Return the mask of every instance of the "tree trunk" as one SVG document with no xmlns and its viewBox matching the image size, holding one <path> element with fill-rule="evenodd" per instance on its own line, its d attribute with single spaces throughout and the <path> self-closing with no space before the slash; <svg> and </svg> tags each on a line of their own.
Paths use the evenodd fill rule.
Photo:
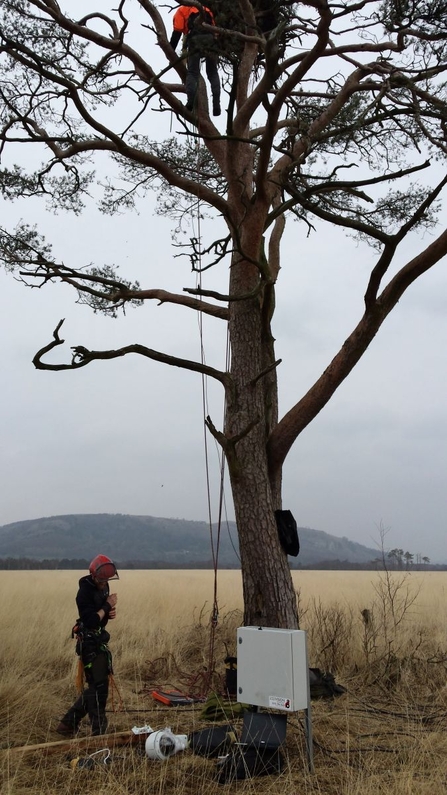
<svg viewBox="0 0 447 795">
<path fill-rule="evenodd" d="M 226 435 L 231 445 L 232 438 L 238 437 L 231 454 L 227 455 L 239 538 L 243 584 L 244 608 L 244 624 L 294 629 L 298 627 L 297 602 L 287 556 L 280 545 L 274 512 L 280 506 L 280 476 L 272 483 L 269 476 L 267 453 L 267 441 L 272 428 L 277 423 L 277 378 L 274 364 L 274 348 L 270 328 L 270 314 L 266 309 L 266 297 L 264 292 L 258 297 L 230 302 L 231 373 L 236 387 L 234 399 L 228 402 L 226 417 Z M 230 293 L 234 296 L 248 293 L 259 281 L 259 271 L 250 263 L 235 260 L 233 264 L 230 279 Z"/>
<path fill-rule="evenodd" d="M 282 549 L 279 541 L 266 462 L 265 447 L 259 438 L 254 439 L 254 433 L 259 435 L 256 427 L 249 436 L 237 444 L 237 462 L 240 473 L 235 476 L 230 467 L 232 489 L 239 540 L 242 572 L 244 607 L 244 625 L 251 625 L 298 629 L 297 601 L 287 557 Z"/>
</svg>

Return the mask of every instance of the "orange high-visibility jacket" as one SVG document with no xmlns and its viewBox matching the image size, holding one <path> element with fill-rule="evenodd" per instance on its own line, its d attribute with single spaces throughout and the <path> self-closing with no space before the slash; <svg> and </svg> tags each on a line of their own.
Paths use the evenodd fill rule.
<svg viewBox="0 0 447 795">
<path fill-rule="evenodd" d="M 190 6 L 180 6 L 175 13 L 173 19 L 173 25 L 174 31 L 187 35 L 189 31 L 188 24 L 188 19 L 191 13 L 200 13 L 198 8 Z M 202 7 L 212 16 L 212 24 L 214 24 L 214 16 L 211 10 L 205 6 Z"/>
</svg>

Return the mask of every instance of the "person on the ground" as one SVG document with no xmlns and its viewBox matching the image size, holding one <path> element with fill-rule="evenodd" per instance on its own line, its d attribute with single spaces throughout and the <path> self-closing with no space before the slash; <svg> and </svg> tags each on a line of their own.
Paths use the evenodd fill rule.
<svg viewBox="0 0 447 795">
<path fill-rule="evenodd" d="M 119 579 L 116 567 L 112 560 L 106 556 L 100 554 L 93 559 L 89 567 L 89 575 L 80 578 L 76 601 L 80 617 L 72 631 L 77 638 L 76 651 L 83 666 L 86 683 L 86 687 L 79 697 L 62 718 L 56 730 L 61 736 L 75 736 L 84 717 L 88 715 L 93 736 L 106 733 L 107 727 L 106 707 L 109 683 L 109 676 L 112 672 L 112 657 L 107 645 L 110 636 L 105 628 L 109 620 L 116 618 L 117 593 L 110 593 L 108 582 L 112 579 Z"/>
<path fill-rule="evenodd" d="M 217 66 L 217 57 L 215 41 L 215 35 L 203 29 L 202 24 L 215 25 L 214 18 L 211 10 L 203 5 L 203 12 L 196 7 L 181 5 L 174 14 L 173 21 L 173 31 L 170 41 L 171 46 L 175 50 L 182 35 L 186 36 L 185 45 L 187 53 L 187 75 L 185 85 L 187 97 L 186 108 L 191 111 L 194 109 L 200 71 L 200 61 L 204 57 L 207 76 L 211 86 L 213 115 L 218 117 L 221 113 L 220 98 L 221 87 Z"/>
</svg>

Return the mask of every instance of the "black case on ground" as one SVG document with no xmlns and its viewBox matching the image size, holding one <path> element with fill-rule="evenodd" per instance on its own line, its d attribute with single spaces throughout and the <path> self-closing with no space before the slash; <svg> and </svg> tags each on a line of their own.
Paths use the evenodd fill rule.
<svg viewBox="0 0 447 795">
<path fill-rule="evenodd" d="M 195 754 L 211 758 L 226 754 L 235 738 L 234 727 L 230 724 L 222 726 L 215 726 L 195 731 L 188 736 L 189 746 Z"/>
<path fill-rule="evenodd" d="M 224 760 L 218 765 L 216 777 L 217 783 L 222 784 L 253 777 L 280 773 L 284 766 L 284 757 L 279 747 L 285 742 L 287 725 L 287 713 L 278 714 L 254 712 L 246 712 L 244 716 L 240 742 L 234 745 Z"/>
</svg>

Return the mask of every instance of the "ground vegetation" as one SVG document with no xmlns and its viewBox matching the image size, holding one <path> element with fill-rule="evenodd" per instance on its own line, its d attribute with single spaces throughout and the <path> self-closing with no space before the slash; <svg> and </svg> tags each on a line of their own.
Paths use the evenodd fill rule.
<svg viewBox="0 0 447 795">
<path fill-rule="evenodd" d="M 242 792 L 326 795 L 421 794 L 440 795 L 445 792 L 447 696 L 445 689 L 447 650 L 445 639 L 446 606 L 442 596 L 442 574 L 339 572 L 301 572 L 299 581 L 302 623 L 308 634 L 310 665 L 332 672 L 347 692 L 334 700 L 312 700 L 315 773 L 309 774 L 300 712 L 289 716 L 284 773 L 237 784 Z M 223 791 L 214 779 L 216 763 L 185 751 L 165 763 L 150 760 L 136 749 L 111 748 L 111 765 L 100 764 L 106 753 L 99 754 L 93 769 L 72 769 L 72 759 L 92 755 L 99 748 L 67 749 L 55 754 L 17 752 L 18 747 L 58 740 L 54 728 L 74 694 L 75 656 L 70 631 L 74 618 L 74 594 L 78 572 L 4 572 L 0 585 L 2 653 L 0 663 L 0 757 L 1 791 L 7 795 L 93 794 L 106 792 L 112 795 L 158 791 L 161 795 L 213 795 Z M 213 725 L 201 718 L 201 706 L 166 709 L 150 697 L 151 688 L 170 685 L 200 693 L 208 687 L 218 691 L 225 679 L 224 656 L 235 652 L 236 632 L 243 615 L 241 572 L 221 572 L 219 589 L 224 606 L 215 637 L 215 666 L 210 680 L 206 676 L 210 661 L 210 615 L 213 572 L 152 572 L 131 571 L 115 583 L 119 605 L 111 630 L 116 684 L 119 690 L 109 702 L 111 729 L 117 732 L 148 724 L 156 730 L 170 726 L 179 734 Z M 88 725 L 82 726 L 81 737 L 89 737 Z M 234 724 L 240 729 L 241 718 L 235 715 Z"/>
</svg>

